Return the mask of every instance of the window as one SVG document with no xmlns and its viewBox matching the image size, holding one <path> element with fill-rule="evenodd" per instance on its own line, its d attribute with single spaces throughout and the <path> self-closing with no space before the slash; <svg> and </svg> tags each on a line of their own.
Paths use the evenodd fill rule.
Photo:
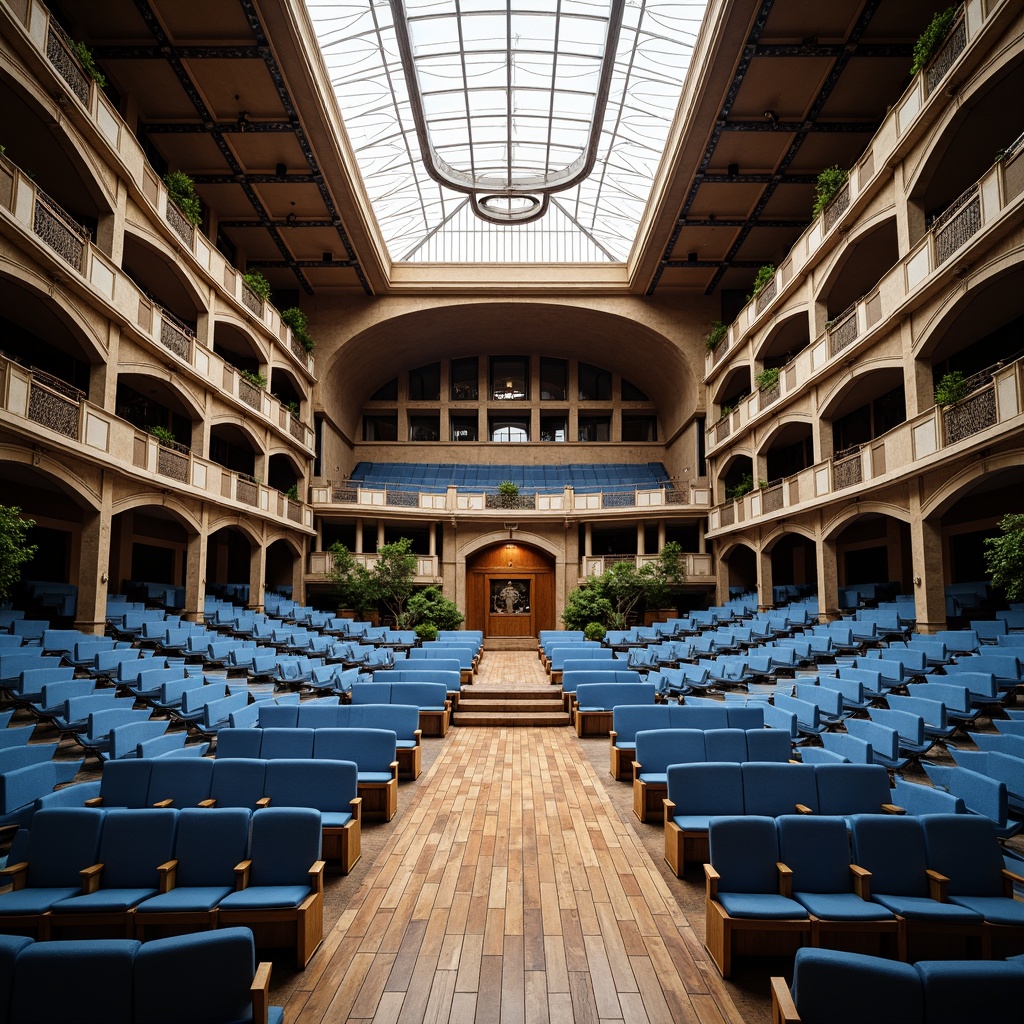
<svg viewBox="0 0 1024 1024">
<path fill-rule="evenodd" d="M 622 442 L 634 442 L 657 441 L 657 421 L 655 416 L 651 415 L 622 415 Z"/>
<path fill-rule="evenodd" d="M 477 400 L 479 396 L 478 381 L 478 361 L 476 357 L 452 360 L 450 365 L 451 375 L 450 396 L 452 401 Z"/>
<path fill-rule="evenodd" d="M 497 356 L 490 359 L 490 376 L 491 398 L 495 400 L 529 400 L 529 361 L 527 357 L 515 356 Z"/>
<path fill-rule="evenodd" d="M 409 371 L 409 400 L 414 401 L 436 401 L 440 399 L 440 363 L 434 363 Z"/>
<path fill-rule="evenodd" d="M 610 442 L 611 420 L 611 415 L 599 415 L 597 416 L 579 416 L 579 441 L 584 442 Z"/>
<path fill-rule="evenodd" d="M 505 443 L 520 443 L 529 441 L 529 418 L 490 417 L 489 422 L 490 441 Z"/>
<path fill-rule="evenodd" d="M 440 437 L 440 420 L 439 413 L 432 414 L 418 414 L 409 416 L 409 441 L 438 441 Z"/>
<path fill-rule="evenodd" d="M 450 440 L 455 441 L 478 441 L 478 421 L 476 415 L 470 416 L 450 416 Z"/>
<path fill-rule="evenodd" d="M 565 401 L 567 397 L 567 364 L 565 360 L 542 357 L 540 361 L 540 400 L 548 400 Z"/>
<path fill-rule="evenodd" d="M 397 441 L 397 413 L 387 414 L 363 415 L 363 441 Z"/>
<path fill-rule="evenodd" d="M 540 441 L 545 442 L 564 442 L 567 438 L 567 421 L 565 415 L 559 416 L 542 416 L 540 422 Z"/>
<path fill-rule="evenodd" d="M 632 401 L 643 402 L 650 401 L 648 397 L 643 391 L 627 380 L 623 379 L 621 380 L 622 401 Z"/>
<path fill-rule="evenodd" d="M 398 397 L 398 382 L 397 377 L 390 380 L 369 397 L 371 401 L 396 401 Z"/>
<path fill-rule="evenodd" d="M 611 397 L 611 387 L 612 381 L 611 372 L 589 364 L 580 363 L 578 369 L 578 381 L 579 401 L 609 401 Z"/>
</svg>

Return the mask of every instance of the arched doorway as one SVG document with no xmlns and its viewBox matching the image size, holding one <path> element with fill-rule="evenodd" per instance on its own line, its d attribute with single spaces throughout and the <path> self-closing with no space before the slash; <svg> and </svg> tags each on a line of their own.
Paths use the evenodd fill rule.
<svg viewBox="0 0 1024 1024">
<path fill-rule="evenodd" d="M 554 628 L 554 558 L 537 549 L 520 543 L 508 542 L 496 544 L 477 552 L 467 560 L 466 628 L 483 630 L 485 636 L 508 637 L 537 636 L 540 629 Z"/>
</svg>

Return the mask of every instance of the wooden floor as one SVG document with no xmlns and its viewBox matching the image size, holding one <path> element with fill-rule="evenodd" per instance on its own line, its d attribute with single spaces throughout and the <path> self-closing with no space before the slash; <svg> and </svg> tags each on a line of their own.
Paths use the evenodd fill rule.
<svg viewBox="0 0 1024 1024">
<path fill-rule="evenodd" d="M 443 746 L 383 850 L 333 929 L 327 921 L 324 945 L 290 991 L 285 1010 L 288 1022 L 489 1022 L 576 1021 L 739 1022 L 743 1021 L 654 864 L 631 828 L 618 818 L 571 728 L 484 728 L 453 728 Z M 536 655 L 494 652 L 484 657 L 479 685 L 507 685 L 516 673 L 522 682 L 538 683 Z"/>
</svg>

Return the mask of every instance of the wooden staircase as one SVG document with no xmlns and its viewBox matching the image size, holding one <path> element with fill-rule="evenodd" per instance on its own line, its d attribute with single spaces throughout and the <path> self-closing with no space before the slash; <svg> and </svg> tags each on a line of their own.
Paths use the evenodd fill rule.
<svg viewBox="0 0 1024 1024">
<path fill-rule="evenodd" d="M 493 686 L 485 687 L 467 686 L 462 688 L 458 708 L 452 724 L 458 727 L 491 726 L 570 726 L 569 715 L 562 708 L 561 687 L 548 685 L 504 687 Z"/>
</svg>

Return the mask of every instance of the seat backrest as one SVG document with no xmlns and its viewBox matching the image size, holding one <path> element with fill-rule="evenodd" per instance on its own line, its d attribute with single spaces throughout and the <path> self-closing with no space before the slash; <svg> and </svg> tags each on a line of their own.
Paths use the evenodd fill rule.
<svg viewBox="0 0 1024 1024">
<path fill-rule="evenodd" d="M 396 703 L 413 704 L 421 708 L 439 708 L 445 705 L 447 698 L 447 687 L 445 683 L 425 682 L 398 682 L 391 684 L 391 697 Z"/>
<path fill-rule="evenodd" d="M 818 798 L 818 811 L 824 815 L 848 815 L 864 813 L 881 813 L 881 805 L 890 802 L 891 797 L 888 772 L 882 765 L 866 764 L 819 764 L 815 768 Z"/>
<path fill-rule="evenodd" d="M 354 761 L 344 760 L 281 759 L 267 762 L 265 788 L 272 807 L 302 807 L 324 812 L 350 812 L 350 801 L 357 796 L 357 766 Z"/>
<path fill-rule="evenodd" d="M 665 704 L 648 706 L 632 705 L 620 705 L 614 708 L 612 730 L 616 733 L 617 741 L 633 742 L 638 730 L 670 728 L 671 706 Z"/>
<path fill-rule="evenodd" d="M 796 815 L 781 815 L 777 820 L 781 861 L 792 870 L 792 891 L 814 893 L 846 893 L 851 890 L 850 847 L 846 823 L 844 817 L 828 815 Z"/>
<path fill-rule="evenodd" d="M 218 732 L 216 745 L 215 756 L 218 760 L 225 758 L 260 758 L 264 730 L 257 728 L 229 727 Z"/>
<path fill-rule="evenodd" d="M 316 731 L 313 754 L 315 759 L 350 760 L 356 762 L 359 772 L 390 772 L 392 762 L 396 761 L 396 733 L 385 729 L 363 728 L 325 728 Z"/>
<path fill-rule="evenodd" d="M 211 808 L 185 808 L 179 812 L 174 856 L 178 863 L 175 874 L 175 886 L 180 887 L 234 886 L 234 867 L 248 856 L 250 813 L 247 806 L 224 806 Z M 233 763 L 222 760 L 220 767 Z"/>
<path fill-rule="evenodd" d="M 791 738 L 788 732 L 778 729 L 752 728 L 745 730 L 747 754 L 746 760 L 753 761 L 763 761 L 784 762 L 789 760 L 792 752 Z"/>
<path fill-rule="evenodd" d="M 734 728 L 746 730 L 755 730 L 764 728 L 764 710 L 761 704 L 726 706 L 728 728 Z"/>
<path fill-rule="evenodd" d="M 258 721 L 260 728 L 293 728 L 297 726 L 299 709 L 296 704 L 282 705 L 269 701 L 260 702 Z"/>
<path fill-rule="evenodd" d="M 906 710 L 891 707 L 889 708 L 869 708 L 870 719 L 895 730 L 902 740 L 913 744 L 921 744 L 925 741 L 924 718 L 917 713 Z"/>
<path fill-rule="evenodd" d="M 635 760 L 640 763 L 643 774 L 667 772 L 669 765 L 706 761 L 705 734 L 701 729 L 664 729 L 640 730 L 635 734 L 636 750 Z"/>
<path fill-rule="evenodd" d="M 925 815 L 921 820 L 924 830 L 928 867 L 947 877 L 949 894 L 963 896 L 1000 896 L 1004 895 L 1002 880 L 1003 858 L 992 820 L 978 815 L 954 814 Z"/>
<path fill-rule="evenodd" d="M 176 808 L 197 806 L 201 801 L 209 798 L 214 762 L 210 759 L 201 757 L 180 759 L 153 759 L 147 803 L 151 805 L 170 798 Z"/>
<path fill-rule="evenodd" d="M 818 801 L 814 765 L 765 762 L 748 762 L 742 765 L 745 813 L 775 817 L 782 814 L 796 813 L 796 804 L 808 806 L 812 812 L 818 812 Z"/>
<path fill-rule="evenodd" d="M 100 783 L 100 792 L 103 807 L 120 807 L 139 808 L 147 806 L 152 761 L 145 759 L 125 759 L 105 762 Z"/>
<path fill-rule="evenodd" d="M 729 727 L 729 710 L 723 705 L 710 706 L 705 705 L 690 704 L 671 708 L 670 720 L 672 728 L 688 728 L 704 730 Z"/>
<path fill-rule="evenodd" d="M 301 728 L 308 728 L 315 729 L 344 727 L 347 723 L 341 720 L 348 717 L 348 705 L 344 708 L 336 703 L 327 704 L 307 702 L 298 706 L 298 718 L 297 725 Z"/>
<path fill-rule="evenodd" d="M 698 762 L 690 764 L 670 764 L 667 773 L 667 796 L 676 806 L 676 813 L 680 815 L 741 815 L 745 813 L 743 793 L 743 780 L 742 767 L 739 763 L 723 762 Z"/>
<path fill-rule="evenodd" d="M 913 783 L 897 777 L 892 795 L 892 803 L 905 809 L 907 813 L 919 816 L 935 814 L 966 814 L 967 810 L 963 799 L 936 786 Z"/>
<path fill-rule="evenodd" d="M 27 885 L 36 888 L 77 887 L 81 885 L 80 871 L 96 862 L 104 814 L 99 808 L 61 808 L 39 810 L 33 817 L 29 835 L 27 859 L 29 864 Z"/>
<path fill-rule="evenodd" d="M 391 696 L 392 684 L 380 682 L 357 682 L 352 684 L 351 697 L 352 704 L 387 704 L 391 702 Z"/>
<path fill-rule="evenodd" d="M 721 817 L 712 818 L 709 824 L 709 861 L 720 876 L 718 886 L 719 892 L 746 893 L 777 893 L 779 885 L 778 871 L 779 851 L 776 824 L 772 817 L 749 814 L 743 816 Z"/>
<path fill-rule="evenodd" d="M 255 810 L 259 800 L 266 795 L 265 790 L 266 761 L 256 757 L 226 757 L 215 760 L 211 782 L 210 795 L 218 807 L 243 808 Z"/>
<path fill-rule="evenodd" d="M 926 871 L 928 867 L 922 819 L 906 816 L 865 814 L 852 817 L 853 862 L 872 873 L 871 887 L 873 892 L 883 894 L 927 897 L 928 891 Z"/>
<path fill-rule="evenodd" d="M 746 735 L 744 730 L 726 728 L 707 730 L 704 734 L 705 757 L 708 761 L 732 761 L 743 762 L 748 760 Z"/>
<path fill-rule="evenodd" d="M 344 725 L 352 727 L 385 729 L 395 732 L 398 740 L 413 740 L 419 728 L 419 708 L 413 705 L 396 704 L 386 705 L 367 704 L 356 707 L 341 708 L 350 712 Z"/>
<path fill-rule="evenodd" d="M 314 729 L 293 727 L 294 728 L 263 728 L 263 739 L 259 756 L 267 761 L 283 758 L 296 759 L 313 757 L 314 737 Z"/>
<path fill-rule="evenodd" d="M 577 688 L 577 699 L 581 707 L 591 707 L 611 710 L 618 705 L 653 705 L 655 700 L 655 685 L 646 683 L 639 683 L 639 673 L 628 673 L 636 676 L 636 681 L 619 681 L 603 683 L 582 683 Z"/>
<path fill-rule="evenodd" d="M 105 812 L 98 857 L 103 866 L 100 882 L 102 888 L 158 888 L 157 867 L 173 858 L 178 811 L 172 808 L 142 808 L 138 809 L 113 809 Z"/>
</svg>

